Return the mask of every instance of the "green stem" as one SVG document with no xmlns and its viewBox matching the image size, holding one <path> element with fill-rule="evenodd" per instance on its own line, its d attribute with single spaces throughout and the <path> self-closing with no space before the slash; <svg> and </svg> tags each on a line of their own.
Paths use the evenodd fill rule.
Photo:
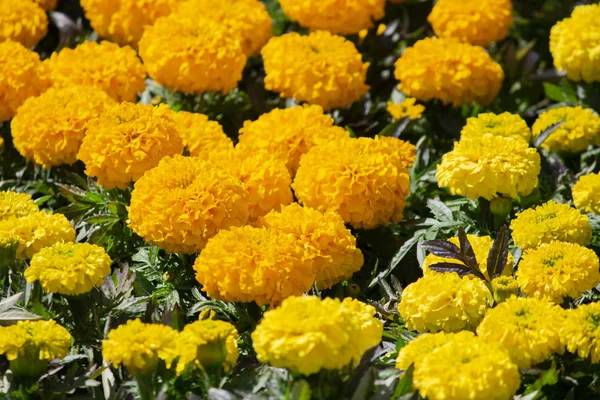
<svg viewBox="0 0 600 400">
<path fill-rule="evenodd" d="M 155 400 L 155 398 L 152 381 L 152 375 L 146 375 L 144 376 L 140 376 L 136 377 L 136 381 L 138 386 L 139 393 L 142 400 Z"/>
<path fill-rule="evenodd" d="M 478 200 L 479 218 L 478 222 L 481 230 L 488 230 L 490 221 L 491 214 L 490 207 L 490 201 L 480 197 Z"/>
</svg>

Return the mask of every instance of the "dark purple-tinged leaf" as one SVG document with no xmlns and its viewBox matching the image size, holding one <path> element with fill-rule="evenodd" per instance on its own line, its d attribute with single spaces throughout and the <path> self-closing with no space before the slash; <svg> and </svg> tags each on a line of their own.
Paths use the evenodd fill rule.
<svg viewBox="0 0 600 400">
<path fill-rule="evenodd" d="M 467 266 L 462 264 L 453 263 L 449 263 L 441 262 L 443 263 L 438 263 L 428 266 L 429 269 L 437 272 L 448 273 L 456 272 L 458 275 L 463 276 L 471 274 L 475 274 L 473 270 Z"/>
<path fill-rule="evenodd" d="M 490 280 L 501 275 L 506 265 L 508 256 L 508 230 L 505 224 L 500 229 L 489 253 L 487 261 L 487 271 Z"/>
<path fill-rule="evenodd" d="M 552 125 L 546 129 L 539 135 L 534 139 L 533 145 L 534 147 L 539 148 L 548 137 L 561 126 L 566 122 L 564 120 L 556 123 Z"/>
<path fill-rule="evenodd" d="M 463 262 L 476 272 L 480 272 L 478 263 L 472 246 L 468 240 L 467 236 L 462 226 L 459 231 L 460 255 L 464 258 Z"/>
<path fill-rule="evenodd" d="M 458 246 L 445 240 L 435 239 L 437 240 L 430 240 L 426 241 L 421 244 L 422 248 L 439 257 L 455 259 L 461 261 L 461 255 L 460 257 L 461 250 Z"/>
</svg>

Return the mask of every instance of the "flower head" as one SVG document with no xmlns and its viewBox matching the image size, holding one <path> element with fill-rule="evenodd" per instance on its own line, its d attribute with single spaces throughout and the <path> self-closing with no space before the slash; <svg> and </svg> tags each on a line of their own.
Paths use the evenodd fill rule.
<svg viewBox="0 0 600 400">
<path fill-rule="evenodd" d="M 512 275 L 505 275 L 494 278 L 491 282 L 493 288 L 494 300 L 498 303 L 505 301 L 514 295 L 517 295 L 519 291 L 519 284 Z"/>
<path fill-rule="evenodd" d="M 355 366 L 366 351 L 380 343 L 384 325 L 374 317 L 375 309 L 371 306 L 349 298 L 343 300 L 327 298 L 322 300 L 313 296 L 304 297 L 291 297 L 283 301 L 280 307 L 265 313 L 262 320 L 252 334 L 253 345 L 259 361 L 268 363 L 276 367 L 287 368 L 305 375 L 311 375 L 324 369 L 329 370 L 341 369 L 351 363 Z"/>
<path fill-rule="evenodd" d="M 487 46 L 494 42 L 503 40 L 507 35 L 510 28 L 513 24 L 512 4 L 511 0 L 465 0 L 458 2 L 451 0 L 438 0 L 427 20 L 432 26 L 436 36 L 441 37 L 458 39 L 459 41 L 481 46 Z"/>
<path fill-rule="evenodd" d="M 348 133 L 342 128 L 334 125 L 333 119 L 323 113 L 323 109 L 316 105 L 305 105 L 284 109 L 275 109 L 261 116 L 255 121 L 246 121 L 240 131 L 238 149 L 246 153 L 263 151 L 274 157 L 281 159 L 285 162 L 292 176 L 296 174 L 301 156 L 317 145 L 341 138 L 349 137 Z"/>
<path fill-rule="evenodd" d="M 21 0 L 17 1 L 11 0 L 0 0 L 0 43 L 8 39 L 20 43 L 25 47 L 30 48 L 34 46 L 46 35 L 48 27 L 48 20 L 45 11 L 35 1 L 29 0 Z"/>
<path fill-rule="evenodd" d="M 539 246 L 544 243 L 549 243 L 553 241 L 561 241 L 579 244 L 585 246 L 590 242 L 592 234 L 592 229 L 587 216 L 583 215 L 576 209 L 566 204 L 560 204 L 551 200 L 546 203 L 537 207 L 528 209 L 516 215 L 516 218 L 511 221 L 510 226 L 515 244 L 523 249 L 534 248 Z"/>
<path fill-rule="evenodd" d="M 478 139 L 488 133 L 497 136 L 511 137 L 517 139 L 524 139 L 528 144 L 532 136 L 531 131 L 526 122 L 518 115 L 506 112 L 501 114 L 485 113 L 481 113 L 476 117 L 468 118 L 466 124 L 461 131 L 461 138 L 469 138 Z"/>
<path fill-rule="evenodd" d="M 307 250 L 308 257 L 313 259 L 316 275 L 317 286 L 321 289 L 328 288 L 341 281 L 349 279 L 352 275 L 362 267 L 364 260 L 362 253 L 356 246 L 356 239 L 345 226 L 343 220 L 337 213 L 329 211 L 324 213 L 310 208 L 299 206 L 296 202 L 282 208 L 281 212 L 272 212 L 259 220 L 259 225 L 293 235 Z"/>
<path fill-rule="evenodd" d="M 370 63 L 363 63 L 361 55 L 356 48 L 353 43 L 340 36 L 333 35 L 325 31 L 316 31 L 306 36 L 302 36 L 295 32 L 272 38 L 263 48 L 261 52 L 263 57 L 266 74 L 265 81 L 265 88 L 280 93 L 280 97 L 286 97 L 322 106 L 326 111 L 337 108 L 344 108 L 357 101 L 368 91 L 369 86 L 365 84 L 367 70 Z"/>
<path fill-rule="evenodd" d="M 30 195 L 11 191 L 0 191 L 0 221 L 12 218 L 22 218 L 32 214 L 36 213 L 40 210 L 32 199 Z"/>
<path fill-rule="evenodd" d="M 292 236 L 278 230 L 245 226 L 221 231 L 209 241 L 197 259 L 194 265 L 197 281 L 203 286 L 203 290 L 212 298 L 235 302 L 254 302 L 261 306 L 267 303 L 274 305 L 279 304 L 283 299 L 292 295 L 300 295 L 309 289 L 315 281 L 315 275 L 312 259 L 308 257 L 301 243 Z"/>
<path fill-rule="evenodd" d="M 169 326 L 158 324 L 146 324 L 137 319 L 119 326 L 108 333 L 107 339 L 102 341 L 102 354 L 105 361 L 110 362 L 116 367 L 122 364 L 127 368 L 132 375 L 137 376 L 152 373 L 157 367 L 159 360 L 164 360 L 168 369 L 177 354 L 178 333 Z"/>
<path fill-rule="evenodd" d="M 498 343 L 508 351 L 512 360 L 521 368 L 526 368 L 543 361 L 555 353 L 562 353 L 563 349 L 559 337 L 559 330 L 563 323 L 564 317 L 564 310 L 546 300 L 534 298 L 525 298 L 513 297 L 489 310 L 477 330 L 477 335 L 487 342 Z"/>
<path fill-rule="evenodd" d="M 425 106 L 421 105 L 416 105 L 416 98 L 405 98 L 400 104 L 396 104 L 389 102 L 387 105 L 387 111 L 391 114 L 393 118 L 397 120 L 401 120 L 407 117 L 411 120 L 415 120 L 421 118 L 422 114 L 425 110 Z"/>
<path fill-rule="evenodd" d="M 122 45 L 128 45 L 136 46 L 144 31 L 145 27 L 151 25 L 160 17 L 169 15 L 177 5 L 177 0 L 155 0 L 151 1 L 141 0 L 81 0 L 81 5 L 85 12 L 86 18 L 90 21 L 91 25 L 100 36 L 111 40 Z"/>
<path fill-rule="evenodd" d="M 600 362 L 600 303 L 596 302 L 588 304 L 581 305 L 575 309 L 567 311 L 565 320 L 560 330 L 560 337 L 562 342 L 566 347 L 569 352 L 579 355 L 582 358 L 589 358 L 594 365 Z"/>
<path fill-rule="evenodd" d="M 591 289 L 600 283 L 599 260 L 594 251 L 577 244 L 562 242 L 552 242 L 543 244 L 536 248 L 526 250 L 519 264 L 517 279 L 522 292 L 530 297 L 544 298 L 559 304 L 562 303 L 564 297 L 576 298 L 584 292 Z"/>
<path fill-rule="evenodd" d="M 424 102 L 439 98 L 443 103 L 458 106 L 475 102 L 484 105 L 491 103 L 499 92 L 504 76 L 502 68 L 487 54 L 483 48 L 461 43 L 452 39 L 441 39 L 425 38 L 406 50 L 395 64 L 395 76 L 400 82 L 400 90 L 408 95 Z"/>
<path fill-rule="evenodd" d="M 338 34 L 346 35 L 355 34 L 362 30 L 373 27 L 375 21 L 380 19 L 384 16 L 385 0 L 345 0 L 341 1 L 335 0 L 280 0 L 281 6 L 285 14 L 291 19 L 298 22 L 302 26 L 306 27 L 312 30 L 323 30 Z"/>
<path fill-rule="evenodd" d="M 392 142 L 400 145 L 402 141 L 392 138 L 382 138 L 378 140 L 366 138 L 352 139 L 349 138 L 322 144 L 314 147 L 302 157 L 299 168 L 292 186 L 300 203 L 323 212 L 329 210 L 338 212 L 346 223 L 350 223 L 356 228 L 372 228 L 382 225 L 387 226 L 390 222 L 397 223 L 402 219 L 409 188 L 409 177 L 406 167 L 407 158 L 404 146 L 394 146 Z"/>
<path fill-rule="evenodd" d="M 106 109 L 117 104 L 106 93 L 96 88 L 84 86 L 80 87 L 71 86 L 63 88 L 51 88 L 38 97 L 28 98 L 19 109 L 11 124 L 14 147 L 27 159 L 47 168 L 64 164 L 72 164 L 77 161 L 77 154 L 90 122 L 101 115 Z"/>
<path fill-rule="evenodd" d="M 130 46 L 120 47 L 117 44 L 105 41 L 98 43 L 87 41 L 73 49 L 64 48 L 58 53 L 54 53 L 44 64 L 48 70 L 48 77 L 52 82 L 54 86 L 67 86 L 74 85 L 95 87 L 104 91 L 111 97 L 119 102 L 124 101 L 135 102 L 138 93 L 145 89 L 145 82 L 146 72 L 135 51 Z"/>
<path fill-rule="evenodd" d="M 400 314 L 406 322 L 407 329 L 422 332 L 458 332 L 462 330 L 474 330 L 485 315 L 491 296 L 484 283 L 478 279 L 462 279 L 455 273 L 444 273 L 424 276 L 405 288 L 399 307 Z"/>
<path fill-rule="evenodd" d="M 580 177 L 578 181 L 572 186 L 572 196 L 575 207 L 584 211 L 596 214 L 600 214 L 600 173 L 592 173 Z"/>
<path fill-rule="evenodd" d="M 102 116 L 89 125 L 78 154 L 78 158 L 84 162 L 86 166 L 85 173 L 89 176 L 98 178 L 98 183 L 107 188 L 116 188 L 124 189 L 132 182 L 136 181 L 148 170 L 157 166 L 161 159 L 170 155 L 181 154 L 183 150 L 183 145 L 179 136 L 177 126 L 170 111 L 166 105 L 156 107 L 142 104 L 122 103 L 108 109 Z"/>
<path fill-rule="evenodd" d="M 499 197 L 513 198 L 530 194 L 538 186 L 538 178 L 541 168 L 540 157 L 535 148 L 529 148 L 527 143 L 522 140 L 486 134 L 478 138 L 462 138 L 459 142 L 455 142 L 454 149 L 443 156 L 442 161 L 437 167 L 436 174 L 439 187 L 448 187 L 451 193 L 461 195 L 474 200 L 480 197 L 490 200 Z"/>
<path fill-rule="evenodd" d="M 46 292 L 70 295 L 77 295 L 87 293 L 95 286 L 101 285 L 106 277 L 110 272 L 111 260 L 102 247 L 86 243 L 77 244 L 73 243 L 57 243 L 52 246 L 42 249 L 32 257 L 29 268 L 25 272 L 24 276 L 28 282 L 40 281 L 42 287 Z"/>
<path fill-rule="evenodd" d="M 466 345 L 475 340 L 475 336 L 473 332 L 467 331 L 463 331 L 456 333 L 446 333 L 442 331 L 434 334 L 424 334 L 418 337 L 401 348 L 396 361 L 396 368 L 403 370 L 407 370 L 412 365 L 419 361 L 420 361 L 436 349 L 452 342 L 459 342 Z"/>
<path fill-rule="evenodd" d="M 203 114 L 180 111 L 173 114 L 179 133 L 184 145 L 188 150 L 191 156 L 207 159 L 211 152 L 216 152 L 229 151 L 233 150 L 233 144 L 230 138 L 224 132 L 221 126 L 218 122 L 209 120 L 207 116 Z"/>
<path fill-rule="evenodd" d="M 581 152 L 587 149 L 592 144 L 600 143 L 600 117 L 590 109 L 584 109 L 580 106 L 575 107 L 561 107 L 552 109 L 542 113 L 534 123 L 532 128 L 534 137 L 538 136 L 549 127 L 561 121 L 566 121 L 548 136 L 543 143 L 542 146 L 552 152 L 562 151 L 569 152 Z"/>
<path fill-rule="evenodd" d="M 550 31 L 550 50 L 554 59 L 554 65 L 561 70 L 566 70 L 568 78 L 575 81 L 583 80 L 587 82 L 600 81 L 600 54 L 598 50 L 598 35 L 600 35 L 600 5 L 596 4 L 577 6 L 570 17 L 558 22 Z"/>
<path fill-rule="evenodd" d="M 211 91 L 227 93 L 234 89 L 242 77 L 242 72 L 246 63 L 246 57 L 240 44 L 230 33 L 227 27 L 215 21 L 205 19 L 198 21 L 190 17 L 176 14 L 170 16 L 159 18 L 153 26 L 147 28 L 139 43 L 139 51 L 149 75 L 160 84 L 172 90 L 187 93 L 201 93 L 207 91 Z"/>
</svg>

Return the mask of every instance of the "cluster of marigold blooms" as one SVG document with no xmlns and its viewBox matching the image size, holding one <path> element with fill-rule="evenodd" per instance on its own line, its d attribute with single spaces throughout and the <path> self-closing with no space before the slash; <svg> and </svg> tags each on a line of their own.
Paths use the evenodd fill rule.
<svg viewBox="0 0 600 400">
<path fill-rule="evenodd" d="M 100 37 L 111 40 L 63 49 L 43 62 L 29 49 L 45 35 L 48 19 L 41 7 L 52 8 L 52 2 L 0 0 L 0 121 L 10 120 L 14 146 L 28 160 L 47 168 L 83 161 L 87 174 L 107 189 L 132 187 L 128 225 L 147 242 L 174 253 L 199 254 L 193 269 L 202 288 L 211 298 L 272 306 L 251 336 L 259 361 L 307 374 L 356 363 L 365 351 L 381 342 L 383 324 L 374 317 L 375 309 L 358 301 L 300 297 L 314 285 L 322 290 L 351 277 L 363 265 L 363 256 L 346 224 L 358 230 L 400 222 L 409 190 L 409 170 L 415 158 L 415 146 L 392 137 L 352 138 L 323 112 L 348 106 L 367 93 L 366 73 L 369 66 L 346 36 L 371 28 L 384 14 L 384 0 L 279 0 L 286 15 L 311 31 L 306 35 L 291 33 L 272 38 L 270 17 L 261 1 L 80 0 L 87 17 Z M 401 349 L 397 366 L 403 370 L 414 364 L 414 385 L 426 398 L 509 398 L 519 388 L 519 368 L 527 368 L 565 349 L 598 362 L 600 307 L 590 303 L 566 312 L 558 304 L 596 286 L 600 280 L 597 257 L 587 247 L 592 232 L 586 217 L 570 206 L 551 202 L 518 215 L 511 223 L 514 243 L 525 251 L 515 277 L 510 258 L 504 276 L 494 279 L 492 294 L 481 280 L 429 270 L 436 256 L 426 257 L 423 278 L 405 288 L 399 310 L 409 329 L 425 334 Z M 467 1 L 439 0 L 428 18 L 437 37 L 423 39 L 404 51 L 396 63 L 395 75 L 408 99 L 387 107 L 394 118 L 418 119 L 425 109 L 415 101 L 439 100 L 447 105 L 490 104 L 498 94 L 505 73 L 482 47 L 504 38 L 514 22 L 510 0 Z M 541 157 L 529 143 L 556 122 L 565 121 L 542 145 L 550 151 L 579 152 L 600 143 L 600 119 L 593 111 L 577 107 L 559 107 L 541 114 L 531 130 L 517 114 L 483 114 L 468 121 L 453 151 L 445 155 L 437 170 L 439 185 L 459 195 L 490 200 L 497 211 L 513 199 L 530 194 L 537 186 Z M 101 247 L 75 242 L 75 231 L 64 216 L 40 211 L 29 196 L 4 191 L 0 200 L 0 235 L 21 260 L 31 260 L 24 277 L 39 282 L 46 292 L 67 296 L 84 295 L 110 275 L 111 260 Z M 236 330 L 231 324 L 206 318 L 187 325 L 182 332 L 136 320 L 113 329 L 103 343 L 104 359 L 139 376 L 155 370 L 160 360 L 180 373 L 192 364 L 199 369 L 232 368 L 237 360 Z M 270 112 L 243 125 L 235 148 L 218 123 L 202 115 L 134 103 L 147 75 L 166 88 L 186 93 L 229 92 L 237 86 L 248 57 L 263 55 L 266 88 L 308 105 Z M 600 5 L 582 6 L 552 29 L 551 50 L 557 66 L 573 80 L 600 81 L 600 62 L 596 49 Z M 71 340 L 69 333 L 52 321 L 32 321 L 0 329 L 0 351 L 17 371 L 32 360 L 46 361 L 67 355 Z M 574 206 L 589 212 L 599 212 L 600 177 L 591 174 L 573 186 Z M 468 236 L 481 266 L 493 244 L 490 237 Z"/>
</svg>

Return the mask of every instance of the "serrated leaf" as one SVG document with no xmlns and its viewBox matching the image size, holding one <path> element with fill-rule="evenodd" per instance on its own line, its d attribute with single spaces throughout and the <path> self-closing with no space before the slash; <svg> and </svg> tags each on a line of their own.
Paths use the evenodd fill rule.
<svg viewBox="0 0 600 400">
<path fill-rule="evenodd" d="M 463 264 L 451 263 L 437 263 L 429 266 L 428 269 L 438 272 L 445 273 L 449 273 L 454 272 L 461 276 L 469 275 L 475 273 L 469 267 Z"/>
<path fill-rule="evenodd" d="M 435 239 L 437 240 L 429 240 L 422 243 L 421 247 L 433 254 L 439 257 L 446 258 L 456 259 L 457 260 L 462 261 L 461 250 L 459 247 L 452 243 L 445 240 Z"/>
<path fill-rule="evenodd" d="M 506 265 L 509 251 L 508 246 L 508 229 L 505 225 L 501 227 L 489 253 L 487 261 L 487 270 L 490 280 L 501 275 Z"/>
<path fill-rule="evenodd" d="M 0 302 L 0 313 L 4 312 L 8 310 L 16 305 L 23 295 L 23 293 L 22 292 L 11 296 L 1 301 Z"/>
<path fill-rule="evenodd" d="M 100 225 L 102 224 L 113 223 L 119 220 L 117 216 L 109 214 L 99 214 L 101 215 L 97 215 L 84 219 L 84 223 L 85 222 L 89 224 L 95 224 Z"/>
<path fill-rule="evenodd" d="M 14 309 L 10 309 L 0 313 L 0 325 L 10 325 L 19 321 L 32 320 L 38 320 L 43 318 L 40 316 L 24 310 Z"/>
<path fill-rule="evenodd" d="M 556 123 L 547 128 L 534 139 L 533 145 L 534 147 L 539 148 L 549 136 L 561 126 L 566 122 L 564 120 Z"/>
<path fill-rule="evenodd" d="M 427 201 L 427 206 L 438 220 L 446 222 L 449 222 L 454 220 L 452 212 L 442 201 L 432 199 Z"/>
</svg>

